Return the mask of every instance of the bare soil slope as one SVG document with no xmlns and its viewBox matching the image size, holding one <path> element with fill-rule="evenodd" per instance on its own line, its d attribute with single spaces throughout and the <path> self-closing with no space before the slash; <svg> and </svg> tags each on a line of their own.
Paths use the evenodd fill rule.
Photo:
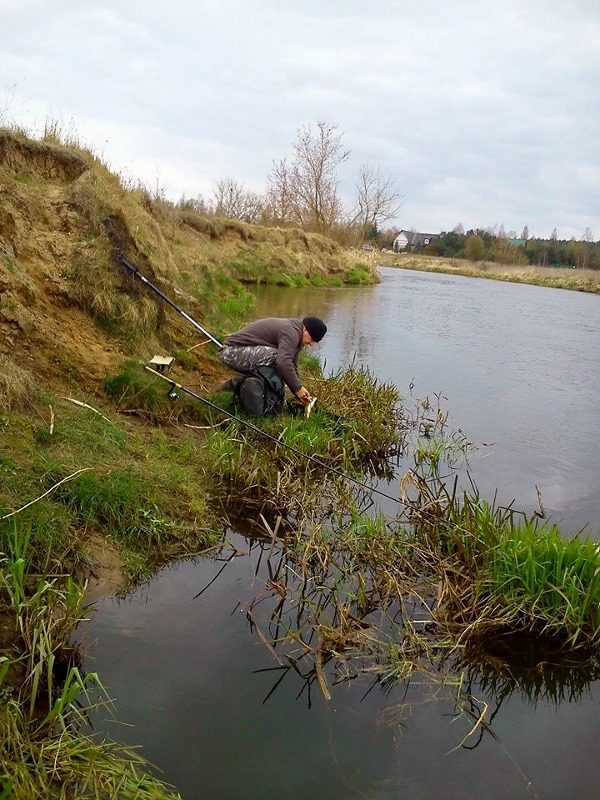
<svg viewBox="0 0 600 800">
<path fill-rule="evenodd" d="M 0 139 L 0 352 L 20 367 L 30 371 L 37 381 L 56 385 L 63 382 L 61 375 L 68 364 L 92 391 L 94 381 L 111 369 L 122 354 L 117 346 L 103 334 L 89 314 L 74 305 L 69 296 L 69 287 L 65 276 L 85 235 L 85 230 L 71 197 L 72 185 L 88 170 L 85 162 L 55 148 L 25 144 L 5 134 Z"/>
<path fill-rule="evenodd" d="M 236 267 L 243 270 L 265 252 L 266 231 L 259 232 L 241 223 L 205 219 L 191 213 L 175 215 L 164 203 L 153 202 L 144 190 L 127 188 L 90 153 L 63 146 L 58 142 L 42 142 L 0 129 L 0 371 L 6 377 L 0 381 L 0 406 L 15 381 L 59 391 L 82 390 L 89 395 L 97 392 L 102 378 L 115 373 L 126 357 L 150 358 L 154 352 L 168 353 L 176 348 L 190 350 L 202 337 L 177 313 L 160 302 L 142 283 L 117 264 L 117 254 L 124 254 L 156 285 L 196 319 L 216 318 L 219 286 L 235 295 Z M 283 238 L 268 251 L 275 266 L 291 253 L 300 271 L 342 269 L 333 244 L 316 244 L 303 233 L 276 232 Z M 220 371 L 214 358 L 207 358 L 202 347 L 192 351 L 187 365 L 209 389 L 219 379 Z"/>
</svg>

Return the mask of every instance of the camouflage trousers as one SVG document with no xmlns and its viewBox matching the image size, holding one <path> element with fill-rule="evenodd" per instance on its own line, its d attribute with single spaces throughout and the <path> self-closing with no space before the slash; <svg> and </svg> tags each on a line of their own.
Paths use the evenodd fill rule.
<svg viewBox="0 0 600 800">
<path fill-rule="evenodd" d="M 224 345 L 218 352 L 217 357 L 221 363 L 233 370 L 242 373 L 246 373 L 259 366 L 270 366 L 275 364 L 277 353 L 277 348 L 263 345 L 249 346 L 230 346 Z"/>
</svg>

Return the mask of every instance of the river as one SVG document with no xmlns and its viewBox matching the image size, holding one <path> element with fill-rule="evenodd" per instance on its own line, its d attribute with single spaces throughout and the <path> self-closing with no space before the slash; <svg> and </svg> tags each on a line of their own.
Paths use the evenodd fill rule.
<svg viewBox="0 0 600 800">
<path fill-rule="evenodd" d="M 434 701 L 428 688 L 415 681 L 387 692 L 358 681 L 334 687 L 329 701 L 292 671 L 283 674 L 248 623 L 244 609 L 261 588 L 260 546 L 231 530 L 229 558 L 180 561 L 162 570 L 151 582 L 127 598 L 99 600 L 86 628 L 85 668 L 97 671 L 115 702 L 114 719 L 97 712 L 92 721 L 98 731 L 135 745 L 188 800 L 293 800 L 310 797 L 332 800 L 427 800 L 442 797 L 452 800 L 586 799 L 599 796 L 600 684 L 584 672 L 569 673 L 563 683 L 499 697 L 482 689 L 475 702 L 494 711 L 492 733 L 469 739 L 469 749 L 459 746 L 470 726 L 454 716 L 452 698 L 445 695 Z M 468 469 L 481 495 L 529 512 L 542 506 L 568 537 L 582 529 L 600 539 L 600 357 L 600 296 L 458 276 L 384 269 L 378 286 L 337 289 L 261 289 L 255 316 L 321 316 L 329 326 L 328 334 L 315 350 L 328 373 L 351 362 L 366 364 L 380 380 L 396 383 L 408 406 L 425 397 L 439 397 L 449 414 L 449 426 L 460 429 L 474 445 Z"/>
</svg>

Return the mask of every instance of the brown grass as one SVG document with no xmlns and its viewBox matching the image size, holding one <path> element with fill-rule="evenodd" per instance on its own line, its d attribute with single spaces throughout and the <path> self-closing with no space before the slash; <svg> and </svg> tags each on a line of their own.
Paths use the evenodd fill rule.
<svg viewBox="0 0 600 800">
<path fill-rule="evenodd" d="M 35 380 L 32 374 L 27 370 L 20 367 L 9 357 L 0 354 L 0 410 L 4 411 L 27 410 L 33 407 L 34 403 Z"/>
</svg>

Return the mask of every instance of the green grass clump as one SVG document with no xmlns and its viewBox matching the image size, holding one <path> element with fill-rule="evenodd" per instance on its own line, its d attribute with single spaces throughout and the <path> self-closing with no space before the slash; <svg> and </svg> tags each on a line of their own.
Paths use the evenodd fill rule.
<svg viewBox="0 0 600 800">
<path fill-rule="evenodd" d="M 466 456 L 472 446 L 459 431 L 451 435 L 447 435 L 420 437 L 416 439 L 414 456 L 416 465 L 422 470 L 426 468 L 436 475 L 442 465 L 453 467 Z"/>
<path fill-rule="evenodd" d="M 119 536 L 136 535 L 139 531 L 139 522 L 141 499 L 148 502 L 142 480 L 128 472 L 112 469 L 108 471 L 89 471 L 79 475 L 77 479 L 63 484 L 54 493 L 54 500 L 63 503 L 75 512 L 77 523 L 86 526 L 93 523 L 110 530 Z M 62 479 L 60 466 L 51 464 L 44 478 L 50 486 Z"/>
<path fill-rule="evenodd" d="M 85 553 L 76 546 L 73 541 L 72 517 L 69 510 L 45 497 L 19 512 L 19 527 L 22 535 L 34 544 L 28 557 L 34 570 L 41 574 L 59 569 L 71 571 L 76 575 L 89 566 Z M 0 521 L 0 542 L 10 532 L 13 518 Z"/>
<path fill-rule="evenodd" d="M 600 641 L 600 553 L 597 543 L 590 538 L 565 538 L 558 527 L 540 519 L 537 515 L 529 517 L 487 502 L 477 496 L 465 492 L 460 499 L 441 488 L 437 497 L 421 482 L 422 493 L 416 525 L 417 537 L 427 544 L 430 559 L 441 568 L 444 578 L 436 613 L 438 619 L 453 628 L 463 629 L 462 637 L 469 641 L 500 632 L 525 633 L 554 639 L 566 647 L 582 646 L 593 647 Z"/>
<path fill-rule="evenodd" d="M 103 387 L 107 395 L 112 401 L 118 411 L 130 414 L 157 425 L 186 423 L 200 425 L 214 422 L 214 409 L 185 392 L 180 392 L 174 385 L 159 379 L 149 371 L 138 361 L 130 360 L 125 363 L 120 372 L 103 380 Z M 204 392 L 196 392 L 217 406 L 225 398 L 218 394 L 208 395 Z"/>
<path fill-rule="evenodd" d="M 62 800 L 73 798 L 118 798 L 124 800 L 181 800 L 180 794 L 150 774 L 150 765 L 135 751 L 110 741 L 97 742 L 70 729 L 53 732 L 37 731 L 24 717 L 18 704 L 10 700 L 0 711 L 0 772 L 1 790 L 0 797 L 12 800 L 30 800 L 34 798 L 56 798 Z"/>
<path fill-rule="evenodd" d="M 57 486 L 52 494 L 53 503 L 63 507 L 68 515 L 70 529 L 99 530 L 109 534 L 110 538 L 117 543 L 131 580 L 139 580 L 151 573 L 157 564 L 163 563 L 176 555 L 198 552 L 219 539 L 218 526 L 205 497 L 196 495 L 190 482 L 194 472 L 176 465 L 170 467 L 162 459 L 142 469 L 99 468 L 83 472 L 74 479 L 63 483 L 64 469 L 57 464 L 49 464 L 43 479 L 48 487 Z M 168 500 L 169 495 L 177 498 L 177 507 L 173 507 L 174 499 Z"/>
<path fill-rule="evenodd" d="M 368 285 L 373 282 L 372 271 L 366 264 L 357 264 L 354 268 L 350 270 L 346 276 L 346 282 L 350 285 Z"/>
<path fill-rule="evenodd" d="M 351 423 L 352 427 L 351 443 L 357 458 L 362 454 L 375 465 L 376 461 L 389 459 L 396 454 L 406 432 L 406 423 L 400 403 L 401 398 L 396 387 L 379 381 L 367 368 L 351 366 L 326 378 L 318 379 L 311 376 L 311 388 L 314 382 L 314 393 L 317 397 L 317 408 L 339 420 Z"/>
<path fill-rule="evenodd" d="M 108 397 L 112 399 L 119 409 L 138 410 L 148 415 L 152 420 L 168 406 L 165 388 L 145 370 L 143 365 L 139 361 L 129 360 L 123 366 L 121 372 L 104 380 L 103 387 Z"/>
<path fill-rule="evenodd" d="M 568 646 L 593 645 L 600 641 L 600 553 L 597 543 L 589 539 L 565 539 L 557 526 L 537 525 L 532 519 L 503 532 L 497 544 L 488 552 L 481 582 L 483 591 L 490 592 L 484 604 L 503 609 L 503 615 L 510 615 L 532 631 L 551 636 L 560 636 Z"/>
<path fill-rule="evenodd" d="M 256 301 L 255 296 L 246 289 L 244 285 L 227 274 L 208 270 L 203 275 L 204 285 L 201 289 L 196 285 L 192 290 L 194 295 L 206 310 L 206 319 L 217 338 L 224 338 L 228 329 L 234 328 L 248 318 Z"/>
<path fill-rule="evenodd" d="M 310 378 L 318 396 L 317 404 L 311 416 L 283 414 L 278 417 L 249 420 L 251 427 L 236 421 L 227 422 L 224 428 L 214 431 L 206 440 L 204 452 L 207 472 L 215 484 L 225 489 L 230 499 L 281 508 L 297 508 L 329 495 L 332 489 L 329 483 L 336 471 L 355 478 L 368 477 L 382 467 L 398 446 L 401 436 L 397 404 L 399 396 L 393 387 L 380 385 L 369 373 L 359 370 L 350 370 L 327 379 Z M 329 406 L 338 409 L 348 417 L 329 411 Z M 318 362 L 311 366 L 316 371 Z"/>
<path fill-rule="evenodd" d="M 32 568 L 32 532 L 22 527 L 20 517 L 14 517 L 0 528 L 0 653 L 0 797 L 22 800 L 33 798 L 118 797 L 140 800 L 163 799 L 180 797 L 149 774 L 148 764 L 138 755 L 111 742 L 96 742 L 79 732 L 87 711 L 100 700 L 92 700 L 92 694 L 105 693 L 97 676 L 92 673 L 82 674 L 75 662 L 75 652 L 69 642 L 74 625 L 83 617 L 83 586 L 75 583 L 68 574 L 52 573 L 37 574 Z M 49 552 L 39 560 L 51 563 L 53 553 Z M 6 631 L 12 634 L 5 642 Z"/>
</svg>

